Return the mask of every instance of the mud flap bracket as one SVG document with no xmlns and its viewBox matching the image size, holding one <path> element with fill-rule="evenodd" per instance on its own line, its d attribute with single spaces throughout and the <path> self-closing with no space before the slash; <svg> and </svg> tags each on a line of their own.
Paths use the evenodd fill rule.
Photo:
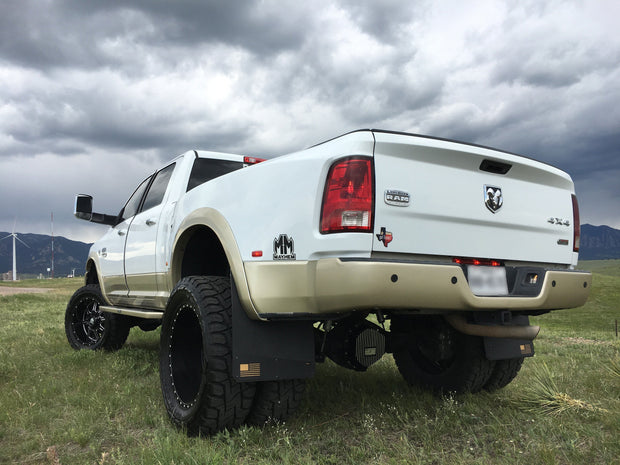
<svg viewBox="0 0 620 465">
<path fill-rule="evenodd" d="M 483 337 L 486 358 L 489 360 L 501 360 L 518 358 L 523 357 L 530 357 L 534 355 L 533 339 L 502 338 L 494 337 Z M 489 324 L 509 326 L 519 326 L 524 327 L 529 326 L 529 318 L 525 315 L 515 315 L 508 311 L 501 311 L 492 313 L 484 313 L 480 312 L 474 313 L 473 319 L 476 324 Z"/>
</svg>

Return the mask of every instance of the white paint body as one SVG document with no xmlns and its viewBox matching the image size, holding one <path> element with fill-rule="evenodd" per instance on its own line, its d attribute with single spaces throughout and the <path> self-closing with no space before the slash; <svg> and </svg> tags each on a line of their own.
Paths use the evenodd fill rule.
<svg viewBox="0 0 620 465">
<path fill-rule="evenodd" d="M 182 199 L 177 221 L 204 203 L 220 211 L 231 225 L 244 260 L 270 260 L 274 238 L 283 233 L 294 238 L 297 260 L 313 260 L 326 257 L 370 257 L 373 252 L 425 255 L 486 258 L 576 266 L 577 254 L 573 252 L 572 204 L 573 182 L 567 174 L 551 166 L 526 158 L 472 146 L 424 138 L 375 132 L 376 146 L 371 132 L 357 132 L 297 153 L 282 157 L 230 174 L 199 187 Z M 346 155 L 374 155 L 375 171 L 375 216 L 373 233 L 346 233 L 322 235 L 319 231 L 322 198 L 327 172 L 334 161 Z M 484 205 L 483 185 L 497 185 L 503 189 L 504 206 L 494 215 Z M 481 172 L 478 166 L 486 158 L 507 161 L 513 165 L 507 176 Z M 411 200 L 408 207 L 393 207 L 384 202 L 384 192 L 390 189 L 408 192 Z M 393 240 L 386 248 L 376 237 L 382 226 L 393 233 Z M 549 224 L 549 217 L 568 218 L 572 226 Z M 251 258 L 253 250 L 263 250 L 263 258 Z M 560 239 L 568 240 L 568 245 L 557 245 Z"/>
</svg>

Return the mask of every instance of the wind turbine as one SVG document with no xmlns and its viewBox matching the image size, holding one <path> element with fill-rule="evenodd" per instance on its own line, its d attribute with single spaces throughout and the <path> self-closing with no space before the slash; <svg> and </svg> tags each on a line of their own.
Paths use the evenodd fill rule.
<svg viewBox="0 0 620 465">
<path fill-rule="evenodd" d="M 0 240 L 2 240 L 6 239 L 10 237 L 13 237 L 13 265 L 12 269 L 13 275 L 13 281 L 17 281 L 16 260 L 16 239 L 27 247 L 29 247 L 23 240 L 19 239 L 19 238 L 15 232 L 15 224 L 14 222 L 13 230 L 14 231 L 10 234 L 1 239 Z"/>
</svg>

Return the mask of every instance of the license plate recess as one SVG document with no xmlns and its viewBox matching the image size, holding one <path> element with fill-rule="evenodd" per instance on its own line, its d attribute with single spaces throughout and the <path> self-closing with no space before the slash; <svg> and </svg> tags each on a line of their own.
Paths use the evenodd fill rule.
<svg viewBox="0 0 620 465">
<path fill-rule="evenodd" d="M 506 269 L 502 267 L 468 265 L 467 269 L 469 286 L 473 294 L 479 296 L 504 296 L 508 295 L 508 289 L 506 275 Z"/>
</svg>

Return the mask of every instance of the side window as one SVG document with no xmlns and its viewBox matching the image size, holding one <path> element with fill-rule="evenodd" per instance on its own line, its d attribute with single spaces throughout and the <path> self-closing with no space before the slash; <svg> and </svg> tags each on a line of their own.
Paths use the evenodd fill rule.
<svg viewBox="0 0 620 465">
<path fill-rule="evenodd" d="M 238 162 L 222 160 L 218 160 L 203 158 L 196 158 L 193 165 L 187 187 L 187 191 L 188 191 L 206 182 L 228 173 L 242 168 L 244 163 Z"/>
<path fill-rule="evenodd" d="M 134 192 L 125 205 L 125 206 L 121 212 L 121 216 L 120 221 L 128 219 L 134 216 L 138 211 L 142 198 L 152 176 L 143 181 Z"/>
<path fill-rule="evenodd" d="M 163 200 L 169 181 L 174 170 L 175 164 L 172 164 L 167 167 L 159 171 L 156 175 L 147 194 L 141 211 L 147 210 L 160 204 Z"/>
</svg>

